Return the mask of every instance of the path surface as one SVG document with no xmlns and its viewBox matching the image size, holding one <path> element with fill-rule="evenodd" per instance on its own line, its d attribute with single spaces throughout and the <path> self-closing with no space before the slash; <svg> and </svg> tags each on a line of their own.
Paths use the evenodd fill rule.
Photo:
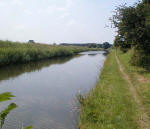
<svg viewBox="0 0 150 129">
<path fill-rule="evenodd" d="M 119 58 L 118 58 L 117 54 L 115 54 L 116 60 L 118 64 L 119 68 L 120 71 L 123 77 L 128 83 L 130 87 L 129 88 L 129 89 L 135 100 L 138 105 L 138 109 L 140 113 L 139 123 L 140 129 L 150 129 L 150 121 L 145 109 L 144 105 L 143 104 L 142 99 L 138 93 L 136 88 L 131 81 L 130 77 L 129 76 L 124 70 L 124 68 L 120 62 Z"/>
</svg>

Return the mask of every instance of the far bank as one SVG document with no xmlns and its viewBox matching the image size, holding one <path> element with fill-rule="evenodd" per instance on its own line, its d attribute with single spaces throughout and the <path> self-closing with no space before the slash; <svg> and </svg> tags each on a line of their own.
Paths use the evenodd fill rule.
<svg viewBox="0 0 150 129">
<path fill-rule="evenodd" d="M 58 45 L 39 44 L 37 43 L 23 43 L 7 41 L 0 41 L 0 66 L 4 66 L 12 64 L 17 64 L 29 62 L 33 61 L 37 61 L 47 59 L 51 59 L 57 57 L 62 57 L 71 56 L 76 54 L 80 52 L 92 50 L 101 50 L 96 48 L 96 49 L 85 47 L 66 46 Z"/>
</svg>

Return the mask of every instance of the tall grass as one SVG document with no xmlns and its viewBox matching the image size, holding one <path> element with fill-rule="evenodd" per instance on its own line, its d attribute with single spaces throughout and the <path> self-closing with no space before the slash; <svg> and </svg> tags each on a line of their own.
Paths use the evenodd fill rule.
<svg viewBox="0 0 150 129">
<path fill-rule="evenodd" d="M 5 65 L 17 63 L 22 63 L 32 61 L 36 61 L 44 59 L 49 59 L 55 57 L 67 56 L 74 55 L 76 53 L 78 53 L 84 51 L 89 50 L 88 48 L 84 47 L 74 47 L 56 46 L 44 44 L 35 44 L 23 43 L 7 41 L 0 41 L 0 66 Z"/>
</svg>

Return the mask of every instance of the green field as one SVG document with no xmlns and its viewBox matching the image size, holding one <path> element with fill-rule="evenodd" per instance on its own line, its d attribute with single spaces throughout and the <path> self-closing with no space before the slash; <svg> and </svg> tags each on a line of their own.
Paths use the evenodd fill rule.
<svg viewBox="0 0 150 129">
<path fill-rule="evenodd" d="M 73 46 L 68 47 L 56 45 L 39 44 L 35 43 L 22 43 L 7 41 L 0 41 L 0 66 L 5 65 L 17 63 L 23 63 L 31 61 L 36 61 L 44 59 L 49 59 L 54 57 L 69 56 L 70 56 L 83 51 L 89 50 L 89 48 L 83 47 L 71 47 Z M 92 50 L 91 48 L 90 50 Z"/>
<path fill-rule="evenodd" d="M 95 88 L 89 93 L 84 97 L 79 96 L 79 100 L 81 105 L 81 107 L 80 128 L 83 129 L 144 129 L 142 128 L 148 129 L 150 128 L 149 124 L 150 109 L 149 111 L 150 105 L 150 82 L 148 79 L 149 76 L 150 78 L 150 74 L 145 72 L 143 69 L 131 66 L 129 62 L 131 52 L 124 54 L 119 51 L 117 53 L 117 57 L 114 50 L 113 49 L 107 58 L 107 59 L 105 63 L 103 71 L 97 84 Z M 138 73 L 140 77 L 144 77 L 146 81 L 147 78 L 147 82 L 139 82 L 136 77 Z M 120 63 L 119 65 L 116 59 L 117 59 L 118 56 Z M 124 73 L 123 74 L 119 67 L 122 67 Z"/>
</svg>

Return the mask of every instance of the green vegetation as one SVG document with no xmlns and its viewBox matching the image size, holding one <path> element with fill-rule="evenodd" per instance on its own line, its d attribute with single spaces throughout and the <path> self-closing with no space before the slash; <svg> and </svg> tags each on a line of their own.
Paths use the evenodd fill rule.
<svg viewBox="0 0 150 129">
<path fill-rule="evenodd" d="M 127 72 L 129 76 L 130 78 L 130 79 L 136 88 L 141 100 L 142 100 L 142 102 L 145 108 L 145 110 L 149 117 L 150 117 L 150 109 L 149 111 L 150 107 L 150 73 L 148 72 L 144 69 L 139 67 L 133 66 L 130 64 L 129 60 L 131 60 L 132 51 L 127 52 L 129 53 L 124 53 L 120 51 L 118 51 L 118 55 L 120 60 L 125 68 L 126 74 Z"/>
<path fill-rule="evenodd" d="M 150 77 L 150 73 L 146 69 L 139 67 L 131 65 L 130 61 L 132 57 L 133 49 L 125 53 L 117 49 L 116 54 L 119 60 L 120 64 L 118 62 L 116 57 L 115 59 L 115 50 L 112 50 L 105 63 L 103 71 L 97 84 L 95 88 L 91 92 L 84 96 L 79 95 L 79 101 L 81 105 L 81 109 L 80 126 L 81 129 L 150 129 L 150 120 L 149 122 L 150 114 Z"/>
<path fill-rule="evenodd" d="M 6 108 L 2 111 L 0 113 L 0 129 L 2 129 L 2 128 L 4 124 L 4 122 L 7 116 L 11 111 L 17 107 L 18 106 L 14 103 L 10 103 L 12 104 L 9 104 L 7 108 Z M 12 97 L 14 97 L 11 93 L 7 92 L 5 93 L 0 94 L 0 102 L 2 102 L 6 101 L 11 100 Z"/>
<path fill-rule="evenodd" d="M 133 49 L 133 54 L 131 55 L 132 57 L 130 61 L 133 65 L 138 66 L 140 66 L 148 70 L 150 70 L 150 0 L 143 0 L 138 2 L 132 6 L 125 6 L 127 5 L 120 6 L 116 9 L 116 13 L 115 14 L 112 18 L 112 21 L 114 25 L 117 29 L 118 31 L 117 30 L 118 33 L 115 40 L 115 45 L 116 47 L 120 47 L 123 52 L 125 52 L 130 49 Z"/>
<path fill-rule="evenodd" d="M 84 97 L 80 95 L 79 97 L 79 101 L 81 105 L 81 109 L 80 126 L 81 129 L 136 129 L 138 128 L 138 124 L 139 112 L 137 108 L 137 105 L 133 97 L 131 92 L 129 92 L 129 87 L 130 87 L 128 83 L 123 77 L 119 70 L 119 67 L 115 58 L 115 51 L 113 50 L 108 56 L 104 66 L 104 68 L 99 81 L 95 88 L 89 93 Z"/>
<path fill-rule="evenodd" d="M 0 66 L 5 65 L 17 63 L 23 63 L 31 61 L 36 61 L 44 59 L 49 59 L 55 57 L 70 56 L 83 51 L 91 50 L 93 50 L 86 47 L 75 47 L 71 46 L 69 47 L 61 46 L 57 46 L 42 44 L 20 43 L 16 43 L 8 41 L 0 41 Z"/>
<path fill-rule="evenodd" d="M 6 118 L 10 112 L 16 108 L 17 108 L 17 105 L 14 103 L 12 103 L 8 105 L 4 110 L 0 112 L 0 129 L 2 129 L 3 126 Z M 0 103 L 5 101 L 9 101 L 13 98 L 11 97 L 16 97 L 9 92 L 5 92 L 5 93 L 0 94 Z M 32 129 L 33 127 L 34 126 L 29 126 L 25 129 Z M 23 129 L 23 127 L 21 128 Z"/>
<path fill-rule="evenodd" d="M 94 48 L 98 48 L 103 49 L 101 50 L 107 49 L 111 47 L 112 47 L 112 43 L 111 45 L 109 42 L 105 42 L 101 44 L 99 43 L 61 43 L 61 45 L 66 46 L 81 46 L 79 47 L 83 46 L 82 47 Z"/>
<path fill-rule="evenodd" d="M 81 116 L 80 125 L 81 129 L 150 129 L 150 72 L 149 74 L 150 67 L 150 0 L 143 0 L 138 2 L 132 6 L 128 6 L 124 5 L 117 7 L 114 15 L 111 20 L 117 30 L 117 35 L 115 39 L 114 46 L 117 50 L 115 55 L 115 50 L 112 50 L 105 63 L 104 68 L 99 81 L 96 87 L 89 93 L 84 97 L 80 94 L 79 99 L 81 106 Z"/>
</svg>

